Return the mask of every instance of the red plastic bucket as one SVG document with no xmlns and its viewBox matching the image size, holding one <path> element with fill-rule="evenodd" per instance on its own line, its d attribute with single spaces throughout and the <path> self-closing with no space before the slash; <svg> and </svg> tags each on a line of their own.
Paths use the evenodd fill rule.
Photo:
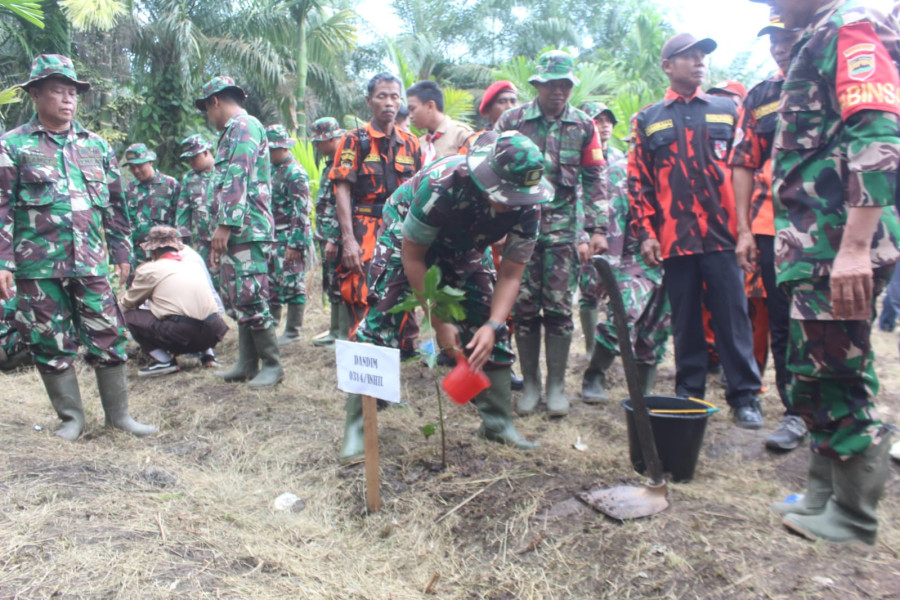
<svg viewBox="0 0 900 600">
<path fill-rule="evenodd" d="M 457 365 L 442 379 L 442 387 L 452 401 L 460 405 L 467 403 L 479 393 L 490 386 L 490 381 L 483 371 L 476 373 L 471 370 L 468 362 L 464 356 L 460 355 L 457 361 Z"/>
</svg>

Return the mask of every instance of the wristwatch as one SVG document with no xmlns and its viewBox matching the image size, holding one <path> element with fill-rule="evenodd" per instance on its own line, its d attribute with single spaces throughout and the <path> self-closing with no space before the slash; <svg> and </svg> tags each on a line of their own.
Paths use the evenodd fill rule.
<svg viewBox="0 0 900 600">
<path fill-rule="evenodd" d="M 505 322 L 504 323 L 500 323 L 492 320 L 488 320 L 485 324 L 493 330 L 495 335 L 495 339 L 498 339 L 507 334 L 508 334 L 508 328 Z"/>
</svg>

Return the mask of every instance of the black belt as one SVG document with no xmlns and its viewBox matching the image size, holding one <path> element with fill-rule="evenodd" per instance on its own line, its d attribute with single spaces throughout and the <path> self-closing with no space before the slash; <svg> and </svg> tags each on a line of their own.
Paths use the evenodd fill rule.
<svg viewBox="0 0 900 600">
<path fill-rule="evenodd" d="M 372 204 L 365 204 L 361 203 L 359 204 L 353 204 L 352 210 L 354 215 L 359 215 L 370 216 L 376 218 L 382 218 L 384 203 Z"/>
<path fill-rule="evenodd" d="M 180 315 L 169 315 L 165 320 L 192 325 L 198 327 L 202 327 L 207 322 L 218 316 L 218 313 L 213 313 L 203 320 L 202 320 Z"/>
</svg>

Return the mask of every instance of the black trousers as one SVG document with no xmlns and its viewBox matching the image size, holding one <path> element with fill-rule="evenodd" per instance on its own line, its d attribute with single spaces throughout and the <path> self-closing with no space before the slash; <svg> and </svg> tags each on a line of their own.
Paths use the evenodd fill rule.
<svg viewBox="0 0 900 600">
<path fill-rule="evenodd" d="M 789 336 L 790 302 L 788 295 L 777 285 L 776 280 L 774 246 L 775 236 L 756 235 L 755 239 L 759 252 L 757 258 L 766 292 L 766 303 L 768 315 L 771 351 L 776 375 L 776 385 L 779 396 L 785 408 L 785 414 L 793 414 L 790 408 L 787 393 L 787 387 L 790 380 L 790 373 L 787 368 L 786 357 Z"/>
<path fill-rule="evenodd" d="M 228 328 L 223 319 L 217 314 L 211 315 L 204 321 L 182 317 L 172 317 L 160 320 L 155 317 L 149 309 L 133 309 L 124 312 L 126 323 L 134 339 L 146 354 L 158 349 L 164 350 L 173 355 L 188 354 L 202 352 L 213 347 L 224 338 Z"/>
<path fill-rule="evenodd" d="M 748 315 L 743 273 L 732 250 L 669 258 L 664 261 L 664 281 L 671 305 L 676 368 L 676 395 L 704 398 L 708 357 L 702 315 L 704 282 L 707 290 L 706 305 L 710 312 L 721 364 L 727 380 L 726 397 L 729 405 L 734 408 L 746 405 L 755 400 L 761 388 L 760 376 L 753 352 L 753 341 L 751 324 Z"/>
</svg>

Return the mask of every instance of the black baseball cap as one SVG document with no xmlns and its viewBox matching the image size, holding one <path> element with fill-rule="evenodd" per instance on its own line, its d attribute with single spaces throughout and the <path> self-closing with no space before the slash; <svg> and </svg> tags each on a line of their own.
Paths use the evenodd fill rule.
<svg viewBox="0 0 900 600">
<path fill-rule="evenodd" d="M 717 48 L 717 43 L 710 38 L 706 38 L 699 40 L 689 33 L 680 33 L 675 35 L 666 41 L 662 49 L 661 56 L 663 60 L 669 59 L 676 55 L 694 48 L 698 48 L 706 54 L 709 54 Z"/>
</svg>

